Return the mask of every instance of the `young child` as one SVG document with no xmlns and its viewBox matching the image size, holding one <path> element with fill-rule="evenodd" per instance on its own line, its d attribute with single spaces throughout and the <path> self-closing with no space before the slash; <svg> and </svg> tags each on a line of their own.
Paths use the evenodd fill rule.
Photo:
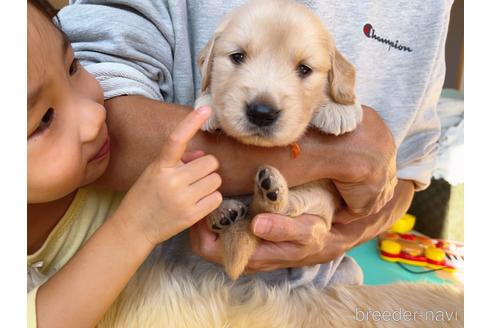
<svg viewBox="0 0 492 328">
<path fill-rule="evenodd" d="M 217 190 L 222 180 L 216 172 L 218 165 L 217 159 L 200 151 L 185 153 L 187 143 L 210 115 L 210 109 L 205 107 L 192 112 L 177 126 L 164 144 L 161 154 L 143 173 L 126 195 L 99 189 L 85 187 L 102 175 L 108 165 L 110 154 L 110 144 L 102 91 L 97 81 L 80 66 L 67 39 L 51 20 L 54 11 L 46 1 L 28 0 L 28 97 L 27 101 L 28 197 L 28 326 L 57 327 L 93 327 L 125 286 L 131 277 L 156 245 L 191 226 L 219 206 L 223 197 Z"/>
</svg>

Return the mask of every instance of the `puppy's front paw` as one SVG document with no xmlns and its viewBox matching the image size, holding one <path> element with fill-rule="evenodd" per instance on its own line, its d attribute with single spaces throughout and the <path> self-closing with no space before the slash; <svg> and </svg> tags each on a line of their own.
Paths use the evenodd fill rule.
<svg viewBox="0 0 492 328">
<path fill-rule="evenodd" d="M 207 218 L 208 224 L 212 231 L 219 233 L 223 232 L 224 230 L 236 221 L 245 219 L 247 212 L 247 207 L 242 202 L 232 199 L 226 199 L 221 203 L 220 207 L 211 213 Z"/>
<path fill-rule="evenodd" d="M 272 212 L 281 213 L 286 207 L 288 203 L 288 185 L 283 176 L 276 168 L 264 165 L 258 168 L 255 180 L 255 194 L 254 196 L 256 205 L 260 207 L 261 210 Z"/>
<path fill-rule="evenodd" d="M 331 101 L 320 108 L 311 121 L 311 125 L 326 133 L 337 135 L 343 134 L 354 130 L 361 121 L 363 112 L 361 105 L 357 102 L 353 105 L 343 105 Z"/>
</svg>

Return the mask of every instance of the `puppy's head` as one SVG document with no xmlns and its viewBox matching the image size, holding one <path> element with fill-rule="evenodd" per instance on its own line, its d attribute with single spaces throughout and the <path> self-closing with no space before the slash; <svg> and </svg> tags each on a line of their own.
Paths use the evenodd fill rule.
<svg viewBox="0 0 492 328">
<path fill-rule="evenodd" d="M 212 38 L 200 53 L 198 60 L 202 76 L 201 94 L 210 94 L 215 115 L 221 130 L 245 143 L 263 146 L 282 146 L 294 142 L 301 137 L 308 126 L 316 110 L 328 102 L 343 104 L 354 104 L 355 71 L 353 67 L 337 50 L 329 33 L 317 16 L 305 7 L 290 0 L 256 1 L 254 0 L 236 10 L 223 21 Z"/>
</svg>

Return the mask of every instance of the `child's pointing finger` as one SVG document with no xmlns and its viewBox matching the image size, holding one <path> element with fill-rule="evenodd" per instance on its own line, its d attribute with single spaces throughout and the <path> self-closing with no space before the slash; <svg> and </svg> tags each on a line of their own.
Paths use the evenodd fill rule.
<svg viewBox="0 0 492 328">
<path fill-rule="evenodd" d="M 168 167 L 172 167 L 179 163 L 185 152 L 187 144 L 198 131 L 200 128 L 206 121 L 209 117 L 211 113 L 210 107 L 203 106 L 197 109 L 188 114 L 177 126 L 174 130 L 168 137 L 161 151 L 160 158 L 161 165 Z"/>
</svg>

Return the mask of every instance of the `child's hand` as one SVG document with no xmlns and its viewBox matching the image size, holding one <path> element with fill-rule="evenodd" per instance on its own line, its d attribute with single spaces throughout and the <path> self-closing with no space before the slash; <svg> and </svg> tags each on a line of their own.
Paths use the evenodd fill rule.
<svg viewBox="0 0 492 328">
<path fill-rule="evenodd" d="M 216 158 L 211 155 L 200 156 L 204 153 L 184 154 L 187 144 L 211 114 L 211 109 L 207 107 L 202 107 L 190 113 L 176 128 L 169 136 L 162 149 L 161 153 L 155 161 L 150 164 L 127 193 L 115 214 L 125 230 L 132 232 L 132 236 L 144 238 L 154 246 L 191 226 L 217 208 L 222 201 L 222 196 L 217 190 L 221 184 L 221 177 L 214 171 L 218 169 L 219 164 Z"/>
</svg>

